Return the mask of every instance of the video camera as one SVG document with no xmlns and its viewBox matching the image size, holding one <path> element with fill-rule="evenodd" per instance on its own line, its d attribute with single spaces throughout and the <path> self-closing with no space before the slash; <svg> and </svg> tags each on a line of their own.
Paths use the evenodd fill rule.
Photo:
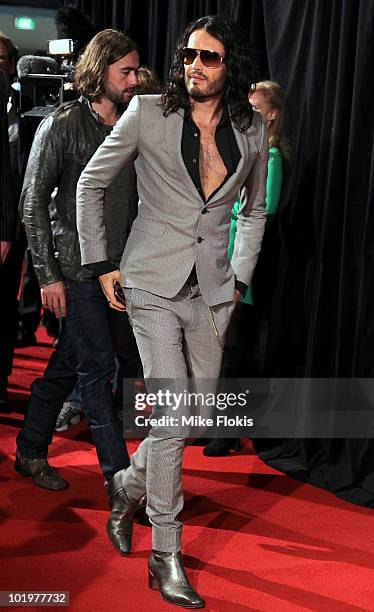
<svg viewBox="0 0 374 612">
<path fill-rule="evenodd" d="M 22 177 L 25 171 L 29 154 L 37 127 L 43 118 L 47 116 L 64 102 L 77 98 L 77 94 L 73 89 L 72 83 L 74 70 L 74 61 L 76 57 L 74 42 L 70 38 L 48 41 L 48 56 L 39 56 L 27 55 L 20 58 L 17 64 L 17 71 L 19 82 L 18 112 L 19 154 L 19 164 Z"/>
<path fill-rule="evenodd" d="M 20 112 L 21 118 L 34 118 L 40 120 L 49 114 L 62 103 L 76 97 L 72 87 L 72 79 L 74 71 L 74 62 L 75 52 L 73 39 L 61 39 L 48 41 L 48 53 L 49 57 L 28 55 L 21 57 L 17 64 L 17 70 L 20 86 Z"/>
</svg>

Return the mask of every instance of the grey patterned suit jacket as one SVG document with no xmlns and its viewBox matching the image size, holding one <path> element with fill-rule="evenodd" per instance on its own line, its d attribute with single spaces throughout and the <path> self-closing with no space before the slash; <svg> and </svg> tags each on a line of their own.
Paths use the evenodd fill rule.
<svg viewBox="0 0 374 612">
<path fill-rule="evenodd" d="M 134 96 L 128 108 L 110 134 L 96 152 L 81 175 L 77 190 L 77 222 L 83 265 L 108 259 L 106 248 L 111 236 L 106 236 L 103 220 L 104 191 L 125 164 L 134 159 L 138 184 L 139 210 L 124 251 L 121 263 L 121 278 L 123 286 L 139 288 L 166 298 L 174 297 L 184 284 L 195 263 L 202 298 L 211 306 L 232 300 L 235 277 L 249 286 L 260 248 L 265 224 L 265 194 L 268 148 L 267 135 L 259 113 L 254 112 L 252 126 L 243 134 L 233 127 L 241 157 L 236 171 L 205 205 L 189 175 L 182 158 L 181 145 L 184 113 L 183 109 L 164 118 L 159 95 Z M 234 254 L 230 265 L 227 254 L 231 207 L 241 189 L 241 205 L 238 217 Z"/>
</svg>

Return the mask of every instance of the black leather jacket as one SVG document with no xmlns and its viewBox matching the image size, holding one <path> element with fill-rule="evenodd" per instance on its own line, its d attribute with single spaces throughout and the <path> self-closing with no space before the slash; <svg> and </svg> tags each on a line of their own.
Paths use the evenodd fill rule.
<svg viewBox="0 0 374 612">
<path fill-rule="evenodd" d="M 24 221 L 35 270 L 40 286 L 61 280 L 65 277 L 75 280 L 83 280 L 80 252 L 76 223 L 76 188 L 79 177 L 89 160 L 110 131 L 110 127 L 101 124 L 85 98 L 65 103 L 41 122 L 35 135 L 26 171 L 20 203 L 21 216 Z M 108 242 L 108 260 L 118 266 L 132 222 L 136 215 L 137 201 L 135 172 L 132 165 L 122 170 L 105 194 L 105 220 Z"/>
</svg>

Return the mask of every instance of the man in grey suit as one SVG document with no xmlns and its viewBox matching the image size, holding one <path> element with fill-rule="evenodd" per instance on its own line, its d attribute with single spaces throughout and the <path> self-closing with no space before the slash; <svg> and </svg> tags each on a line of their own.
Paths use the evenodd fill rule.
<svg viewBox="0 0 374 612">
<path fill-rule="evenodd" d="M 265 185 L 267 169 L 267 137 L 259 114 L 251 110 L 247 96 L 253 78 L 250 52 L 245 33 L 231 20 L 217 16 L 203 17 L 190 24 L 181 38 L 173 62 L 170 81 L 162 96 L 138 96 L 133 99 L 126 113 L 86 167 L 79 181 L 77 195 L 77 216 L 83 266 L 100 272 L 101 286 L 112 308 L 120 310 L 124 308 L 114 295 L 114 283 L 120 282 L 124 289 L 127 310 L 133 325 L 147 381 L 170 379 L 187 382 L 189 374 L 197 384 L 202 379 L 217 379 L 220 369 L 222 340 L 233 306 L 250 282 L 261 245 L 265 219 Z M 188 608 L 203 608 L 204 602 L 188 581 L 181 559 L 181 524 L 176 518 L 183 506 L 181 467 L 185 437 L 172 427 L 156 425 L 132 456 L 130 467 L 115 476 L 123 483 L 108 523 L 109 532 L 113 533 L 113 523 L 130 546 L 133 512 L 139 498 L 147 491 L 147 511 L 152 527 L 152 551 L 149 561 L 149 584 L 168 602 Z M 104 192 L 121 168 L 134 159 L 138 179 L 139 211 L 125 248 L 119 272 L 108 262 L 107 247 L 110 241 L 104 226 Z M 231 207 L 240 189 L 242 203 L 238 218 L 235 249 L 230 266 L 227 253 Z"/>
</svg>

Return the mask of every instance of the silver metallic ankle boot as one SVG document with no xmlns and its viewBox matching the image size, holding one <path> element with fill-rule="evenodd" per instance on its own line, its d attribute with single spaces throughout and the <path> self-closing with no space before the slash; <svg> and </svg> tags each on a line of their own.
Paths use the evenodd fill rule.
<svg viewBox="0 0 374 612">
<path fill-rule="evenodd" d="M 125 555 L 129 554 L 131 547 L 134 514 L 139 508 L 144 507 L 146 497 L 144 494 L 140 500 L 131 499 L 127 494 L 123 485 L 123 478 L 126 470 L 124 469 L 116 473 L 110 482 L 104 484 L 107 493 L 108 501 L 111 513 L 107 522 L 106 527 L 109 538 L 114 547 L 121 555 Z"/>
<path fill-rule="evenodd" d="M 148 565 L 148 574 L 149 588 L 154 589 L 158 589 L 162 598 L 166 601 L 172 604 L 191 609 L 204 607 L 205 602 L 192 587 L 189 581 L 183 566 L 181 552 L 163 552 L 152 550 Z"/>
</svg>

